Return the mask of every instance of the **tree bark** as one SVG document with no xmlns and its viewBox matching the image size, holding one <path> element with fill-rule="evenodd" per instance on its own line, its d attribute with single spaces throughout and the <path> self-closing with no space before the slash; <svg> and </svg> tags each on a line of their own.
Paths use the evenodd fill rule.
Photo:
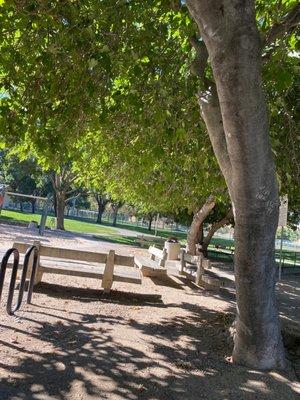
<svg viewBox="0 0 300 400">
<path fill-rule="evenodd" d="M 54 214 L 56 218 L 57 216 L 57 203 L 56 196 L 56 192 L 53 186 L 53 202 Z"/>
<path fill-rule="evenodd" d="M 64 214 L 66 202 L 77 197 L 78 195 L 67 198 L 67 194 L 74 192 L 74 190 L 70 190 L 73 182 L 76 178 L 76 176 L 73 172 L 68 169 L 68 166 L 63 166 L 60 172 L 52 172 L 49 176 L 51 180 L 54 193 L 54 206 L 56 217 L 56 228 L 64 231 Z"/>
<path fill-rule="evenodd" d="M 31 204 L 32 214 L 35 214 L 36 206 L 36 200 L 32 199 L 34 200 L 31 200 Z"/>
<path fill-rule="evenodd" d="M 114 226 L 115 227 L 117 223 L 117 219 L 118 211 L 122 206 L 124 203 L 121 201 L 117 201 L 119 202 L 114 202 L 112 203 L 113 215 L 113 219 L 112 226 Z"/>
<path fill-rule="evenodd" d="M 109 201 L 109 198 L 106 196 L 101 195 L 97 193 L 95 193 L 94 196 L 96 200 L 98 207 L 97 219 L 96 222 L 100 224 L 102 223 L 102 217 L 106 207 Z"/>
<path fill-rule="evenodd" d="M 148 216 L 148 231 L 151 231 L 152 227 L 152 224 L 154 215 L 150 213 Z"/>
<path fill-rule="evenodd" d="M 202 229 L 203 223 L 205 219 L 208 215 L 215 205 L 215 201 L 214 197 L 210 196 L 202 207 L 202 208 L 197 211 L 194 215 L 191 226 L 188 232 L 187 239 L 187 253 L 192 255 L 196 255 L 196 246 L 199 241 L 199 237 Z"/>
<path fill-rule="evenodd" d="M 212 224 L 212 225 L 206 237 L 204 238 L 202 246 L 202 251 L 205 257 L 207 257 L 207 249 L 209 245 L 212 238 L 217 231 L 222 227 L 230 223 L 230 222 L 233 218 L 233 212 L 231 207 L 230 209 L 224 218 Z"/>
<path fill-rule="evenodd" d="M 98 209 L 97 218 L 96 222 L 99 224 L 102 224 L 102 218 L 104 211 L 103 207 L 98 204 Z"/>
<path fill-rule="evenodd" d="M 60 230 L 65 230 L 64 224 L 64 220 L 65 202 L 65 194 L 64 192 L 60 192 L 56 194 L 56 209 L 57 213 L 56 218 L 56 228 Z"/>
<path fill-rule="evenodd" d="M 278 216 L 278 192 L 275 175 L 275 169 L 268 134 L 268 123 L 265 100 L 262 92 L 261 71 L 261 47 L 259 35 L 256 26 L 254 0 L 215 0 L 212 7 L 210 0 L 187 0 L 188 7 L 197 24 L 208 51 L 214 76 L 221 113 L 224 136 L 222 137 L 221 129 L 216 133 L 208 127 L 209 135 L 217 140 L 222 140 L 227 145 L 222 148 L 213 145 L 228 187 L 235 214 L 235 263 L 237 306 L 236 333 L 234 341 L 233 361 L 254 368 L 264 369 L 275 368 L 284 368 L 286 364 L 275 297 L 276 267 L 274 256 L 274 247 Z M 231 173 L 224 172 L 222 161 Z M 203 105 L 200 94 L 200 108 Z"/>
<path fill-rule="evenodd" d="M 117 223 L 117 219 L 118 209 L 117 209 L 114 211 L 113 218 L 112 226 L 116 227 Z"/>
</svg>

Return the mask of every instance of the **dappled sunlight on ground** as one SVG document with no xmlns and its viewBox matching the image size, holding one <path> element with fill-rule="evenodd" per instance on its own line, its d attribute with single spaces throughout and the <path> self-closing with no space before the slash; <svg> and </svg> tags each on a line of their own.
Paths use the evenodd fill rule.
<svg viewBox="0 0 300 400">
<path fill-rule="evenodd" d="M 182 283 L 181 289 L 170 286 L 157 285 L 147 278 L 142 286 L 119 284 L 108 297 L 103 295 L 94 280 L 63 277 L 66 287 L 62 286 L 61 277 L 48 275 L 46 281 L 39 286 L 34 294 L 33 305 L 23 307 L 16 317 L 7 317 L 1 309 L 0 341 L 2 350 L 0 363 L 1 379 L 0 389 L 1 400 L 16 399 L 149 399 L 221 399 L 297 399 L 290 379 L 280 373 L 264 373 L 233 365 L 228 361 L 232 347 L 228 329 L 234 318 L 234 308 L 220 297 L 211 297 L 204 291 L 192 289 Z"/>
<path fill-rule="evenodd" d="M 232 339 L 228 331 L 234 319 L 235 307 L 235 296 L 232 287 L 224 288 L 219 292 L 213 293 L 200 289 L 183 277 L 173 275 L 158 279 L 144 278 L 142 286 L 115 282 L 111 295 L 104 295 L 97 280 L 54 275 L 44 275 L 42 283 L 35 288 L 32 305 L 24 305 L 14 318 L 7 316 L 2 305 L 0 312 L 0 346 L 1 350 L 0 369 L 0 400 L 85 400 L 100 399 L 119 400 L 123 399 L 164 400 L 194 400 L 205 399 L 214 400 L 297 399 L 297 386 L 293 369 L 284 374 L 276 371 L 262 372 L 231 364 Z M 75 247 L 102 252 L 113 245 L 91 240 L 81 235 L 76 236 L 63 233 L 58 237 L 46 236 L 45 241 L 70 248 Z M 286 282 L 279 291 L 291 293 L 291 302 L 296 301 L 294 284 Z M 118 245 L 114 249 L 123 254 L 133 254 L 141 250 Z M 1 236 L 7 238 L 7 243 L 14 240 L 14 229 Z M 176 274 L 176 264 L 170 267 Z"/>
</svg>

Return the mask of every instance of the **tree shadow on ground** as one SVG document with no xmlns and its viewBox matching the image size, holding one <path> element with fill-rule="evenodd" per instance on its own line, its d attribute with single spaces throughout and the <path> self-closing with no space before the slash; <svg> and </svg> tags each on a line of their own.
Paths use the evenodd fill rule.
<svg viewBox="0 0 300 400">
<path fill-rule="evenodd" d="M 113 290 L 111 290 L 109 294 L 104 294 L 103 289 L 96 289 L 68 286 L 44 282 L 41 282 L 36 286 L 34 291 L 37 293 L 42 293 L 48 296 L 60 299 L 79 300 L 82 302 L 92 302 L 99 301 L 105 303 L 114 303 L 131 305 L 133 304 L 137 304 L 158 307 L 164 305 L 159 294 L 148 294 L 128 292 Z"/>
<path fill-rule="evenodd" d="M 150 277 L 151 281 L 157 286 L 162 286 L 183 290 L 183 283 L 179 283 L 172 277 L 168 275 L 164 275 L 166 276 L 156 277 Z"/>
<path fill-rule="evenodd" d="M 20 346 L 17 341 L 10 343 L 2 342 L 2 349 L 7 347 L 19 353 L 17 362 L 5 365 L 0 361 L 0 366 L 7 371 L 7 376 L 3 377 L 0 384 L 0 400 L 38 399 L 98 399 L 193 400 L 206 399 L 213 400 L 296 399 L 296 394 L 291 388 L 285 378 L 233 365 L 226 361 L 226 356 L 230 355 L 232 345 L 227 332 L 234 317 L 232 313 L 221 313 L 214 310 L 183 302 L 179 309 L 184 309 L 188 314 L 167 317 L 150 322 L 131 320 L 118 316 L 88 314 L 77 312 L 58 321 L 40 307 L 36 310 L 33 305 L 31 312 L 26 312 L 23 319 L 34 322 L 35 328 L 29 332 L 19 327 L 1 326 L 6 329 L 13 329 L 18 334 L 26 335 L 29 340 L 41 341 L 42 347 L 38 350 L 28 342 L 27 348 Z M 120 338 L 116 334 L 120 325 L 127 331 Z M 71 393 L 78 393 L 73 397 L 69 397 Z"/>
</svg>

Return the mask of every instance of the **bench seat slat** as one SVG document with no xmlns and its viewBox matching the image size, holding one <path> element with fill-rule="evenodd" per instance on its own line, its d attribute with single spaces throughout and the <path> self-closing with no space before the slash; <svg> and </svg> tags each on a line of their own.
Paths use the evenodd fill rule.
<svg viewBox="0 0 300 400">
<path fill-rule="evenodd" d="M 103 279 L 104 272 L 107 259 L 107 254 L 69 249 L 60 248 L 41 245 L 40 250 L 41 260 L 39 269 L 41 273 L 56 274 L 89 278 Z M 114 268 L 113 277 L 113 281 L 138 284 L 142 284 L 141 274 L 139 270 L 131 267 L 127 272 L 126 269 L 122 271 L 118 271 Z M 114 261 L 114 266 L 134 267 L 134 257 L 115 254 Z M 23 255 L 32 244 L 21 242 L 15 242 L 14 247 L 18 249 L 21 254 L 21 259 L 23 259 Z M 19 268 L 22 268 L 22 263 L 20 263 Z"/>
<path fill-rule="evenodd" d="M 159 268 L 156 261 L 155 263 L 155 261 L 145 257 L 141 256 L 136 256 L 135 259 L 135 264 L 140 268 L 144 266 L 154 268 Z"/>
<path fill-rule="evenodd" d="M 40 268 L 43 273 L 54 274 L 59 274 L 73 276 L 91 278 L 102 279 L 105 266 L 99 267 L 89 267 L 85 266 L 79 267 L 80 266 L 69 268 L 63 265 L 41 265 Z M 132 283 L 141 284 L 142 282 L 140 274 L 138 270 L 131 270 L 128 273 L 124 271 L 120 272 L 114 273 L 113 277 L 113 281 Z"/>
<path fill-rule="evenodd" d="M 40 250 L 40 256 L 55 258 L 65 259 L 72 260 L 78 260 L 82 261 L 91 262 L 105 263 L 107 258 L 107 254 L 69 249 L 41 245 Z M 14 245 L 19 251 L 21 253 L 25 253 L 32 244 L 30 244 L 19 242 L 15 242 Z"/>
<path fill-rule="evenodd" d="M 142 256 L 136 256 L 135 259 L 135 263 L 141 271 L 143 276 L 153 277 L 157 276 L 166 275 L 167 271 L 166 268 L 158 266 L 156 262 L 152 260 Z"/>
<path fill-rule="evenodd" d="M 148 250 L 149 253 L 159 258 L 162 258 L 163 256 L 163 251 L 155 247 L 151 246 L 150 246 Z"/>
<path fill-rule="evenodd" d="M 134 257 L 132 256 L 127 256 L 116 254 L 115 253 L 115 257 L 114 261 L 115 265 L 119 265 L 123 266 L 134 267 Z"/>
<path fill-rule="evenodd" d="M 81 251 L 77 250 L 52 247 L 47 247 L 41 246 L 40 255 L 42 256 L 59 258 L 66 259 L 75 260 L 79 260 L 89 262 L 94 262 L 105 263 L 107 258 L 107 254 L 98 253 L 86 251 Z"/>
<path fill-rule="evenodd" d="M 92 268 L 84 266 L 85 267 L 78 267 L 80 266 L 69 268 L 64 265 L 42 265 L 41 263 L 40 268 L 43 273 L 58 274 L 73 276 L 83 277 L 90 278 L 95 278 L 102 279 L 103 275 L 104 267 L 102 268 Z"/>
</svg>

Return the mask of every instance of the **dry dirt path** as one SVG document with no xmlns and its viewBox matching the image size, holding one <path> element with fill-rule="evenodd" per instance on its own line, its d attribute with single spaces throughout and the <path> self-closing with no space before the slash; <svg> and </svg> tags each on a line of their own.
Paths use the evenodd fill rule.
<svg viewBox="0 0 300 400">
<path fill-rule="evenodd" d="M 128 399 L 159 400 L 249 400 L 260 399 L 289 400 L 296 399 L 300 389 L 291 371 L 288 375 L 272 371 L 264 373 L 233 365 L 228 361 L 233 346 L 227 331 L 233 320 L 235 304 L 233 298 L 226 293 L 214 294 L 196 288 L 181 278 L 173 277 L 163 280 L 143 279 L 142 286 L 117 283 L 109 296 L 104 296 L 99 288 L 100 284 L 94 280 L 45 274 L 44 282 L 38 286 L 31 305 L 24 305 L 15 318 L 7 316 L 2 306 L 0 312 L 0 400 L 89 400 L 96 399 L 123 400 Z M 101 251 L 111 248 L 130 254 L 143 250 L 130 247 L 92 241 L 82 237 L 65 235 L 59 238 L 45 237 L 51 243 L 70 247 Z M 9 245 L 14 238 L 10 230 L 11 238 L 0 234 L 0 240 L 4 238 Z"/>
<path fill-rule="evenodd" d="M 26 241 L 39 240 L 42 244 L 70 248 L 80 248 L 90 251 L 106 251 L 110 249 L 114 249 L 120 252 L 128 252 L 128 249 L 133 249 L 134 254 L 137 251 L 141 250 L 131 246 L 123 245 L 100 241 L 101 240 L 95 238 L 92 234 L 83 234 L 64 231 L 50 230 L 46 230 L 44 236 L 40 237 L 36 231 L 30 231 L 25 227 L 10 225 L 0 224 L 0 254 L 5 252 L 12 244 L 15 240 Z M 116 233 L 120 232 L 116 229 Z M 129 230 L 128 233 L 133 234 Z"/>
</svg>

